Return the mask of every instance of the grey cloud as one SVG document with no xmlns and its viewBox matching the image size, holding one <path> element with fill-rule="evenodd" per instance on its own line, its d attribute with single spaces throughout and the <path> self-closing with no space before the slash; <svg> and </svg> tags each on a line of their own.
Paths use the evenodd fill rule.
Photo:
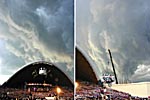
<svg viewBox="0 0 150 100">
<path fill-rule="evenodd" d="M 134 81 L 134 80 L 130 78 L 134 73 L 137 68 L 138 65 L 147 63 L 148 65 L 149 56 L 150 48 L 149 43 L 150 45 L 149 38 L 149 32 L 150 32 L 149 28 L 150 20 L 149 22 L 150 15 L 149 10 L 150 12 L 150 6 L 149 8 L 150 1 L 147 0 L 143 2 L 139 0 L 133 1 L 128 0 L 124 1 L 116 0 L 115 1 L 111 0 L 106 1 L 104 0 L 95 0 L 93 1 L 89 1 L 85 6 L 83 2 L 77 2 L 77 7 L 78 7 L 78 3 L 83 6 L 78 8 L 77 10 L 77 15 L 81 15 L 81 19 L 77 17 L 77 43 L 80 47 L 84 49 L 87 55 L 90 55 L 92 62 L 96 64 L 97 70 L 100 73 L 105 73 L 107 69 L 112 70 L 111 66 L 108 66 L 109 55 L 107 50 L 110 49 L 112 52 L 112 54 L 118 77 L 120 82 L 124 82 L 129 80 Z M 86 8 L 91 10 L 83 12 L 83 9 L 87 9 Z M 86 19 L 82 20 L 82 18 L 83 16 Z M 89 42 L 85 43 L 87 39 L 88 41 Z M 145 80 L 143 81 L 146 81 L 146 77 Z M 83 38 L 82 40 L 80 39 Z"/>
<path fill-rule="evenodd" d="M 22 1 L 25 2 L 21 4 L 24 6 L 20 6 L 20 1 L 16 0 L 15 2 L 8 2 L 8 6 L 10 11 L 10 16 L 16 24 L 23 27 L 28 30 L 31 28 L 39 31 L 35 34 L 38 34 L 40 39 L 46 44 L 48 45 L 46 46 L 52 45 L 54 46 L 53 49 L 51 47 L 50 49 L 54 51 L 62 49 L 64 53 L 67 51 L 72 53 L 73 49 L 72 50 L 68 49 L 65 48 L 67 48 L 65 44 L 65 43 L 67 44 L 72 43 L 71 45 L 73 45 L 73 36 L 73 5 L 72 1 L 64 1 L 60 2 L 59 0 L 53 1 L 45 1 L 44 4 L 41 0 L 41 4 L 39 3 L 40 1 L 37 2 L 35 7 L 34 8 L 30 5 L 27 4 L 33 4 L 34 7 L 35 3 L 34 1 Z M 70 35 L 67 37 L 61 37 L 62 33 L 65 34 Z M 56 41 L 58 40 L 52 37 L 57 37 L 59 41 Z M 24 21 L 19 21 L 18 18 L 22 18 L 20 19 Z M 30 21 L 33 24 L 29 24 Z M 71 39 L 68 37 L 72 36 Z M 70 9 L 71 10 L 66 10 L 66 9 Z M 69 26 L 70 28 L 67 27 Z M 57 6 L 54 6 L 55 5 Z M 24 9 L 25 8 L 27 9 Z M 46 37 L 48 38 L 45 38 Z M 62 45 L 59 45 L 60 44 Z M 69 50 L 71 51 L 68 51 Z"/>
<path fill-rule="evenodd" d="M 1 67 L 1 69 L 5 71 L 0 73 L 0 75 L 9 74 L 9 75 L 14 73 L 13 69 L 17 71 L 17 69 L 26 64 L 35 61 L 43 60 L 52 62 L 53 63 L 62 63 L 61 68 L 73 78 L 73 74 L 69 74 L 74 72 L 73 71 L 73 18 L 73 0 L 50 0 L 52 1 L 46 0 L 43 1 L 39 0 L 35 0 L 37 1 L 31 0 L 21 0 L 23 1 L 17 0 L 2 0 L 0 3 L 0 36 L 1 42 L 4 48 L 0 48 L 0 50 L 6 50 L 1 53 L 0 53 L 2 60 L 1 64 L 5 67 Z M 11 69 L 10 70 L 9 72 L 5 72 L 7 68 Z M 2 56 L 6 56 L 4 57 L 2 58 Z"/>
<path fill-rule="evenodd" d="M 134 73 L 131 78 L 134 82 L 138 82 L 147 80 L 148 82 L 150 79 L 150 73 L 149 75 L 150 71 L 150 65 L 146 65 L 142 64 L 144 65 L 138 65 L 136 71 L 135 69 Z"/>
</svg>

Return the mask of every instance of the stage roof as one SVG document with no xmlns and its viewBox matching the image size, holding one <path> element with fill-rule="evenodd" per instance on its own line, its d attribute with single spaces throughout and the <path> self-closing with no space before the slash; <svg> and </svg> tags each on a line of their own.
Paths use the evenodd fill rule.
<svg viewBox="0 0 150 100">
<path fill-rule="evenodd" d="M 97 83 L 97 80 L 96 75 L 93 69 L 92 68 L 92 67 L 81 52 L 80 53 L 79 49 L 76 48 L 76 66 L 75 64 L 76 68 L 76 80 L 87 81 L 95 83 Z"/>
<path fill-rule="evenodd" d="M 74 88 L 73 87 L 73 83 L 66 74 L 54 65 L 50 63 L 46 62 L 36 62 L 31 64 L 30 64 L 26 66 L 14 74 L 8 81 L 3 84 L 3 87 L 19 88 L 23 87 L 25 83 L 44 83 L 44 82 L 48 84 L 52 84 L 54 86 L 58 85 L 59 86 L 65 86 Z M 41 70 L 41 72 L 40 71 L 40 68 L 44 68 L 46 69 L 46 73 L 45 76 L 43 71 L 43 75 Z M 39 73 L 40 73 L 42 73 L 40 75 Z"/>
</svg>

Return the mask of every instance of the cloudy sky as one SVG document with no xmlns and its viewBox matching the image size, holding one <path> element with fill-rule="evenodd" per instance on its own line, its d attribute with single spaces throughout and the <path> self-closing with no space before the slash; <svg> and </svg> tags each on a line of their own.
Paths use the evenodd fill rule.
<svg viewBox="0 0 150 100">
<path fill-rule="evenodd" d="M 41 60 L 48 61 L 56 64 L 61 69 L 64 71 L 73 79 L 73 40 L 74 35 L 73 32 L 73 0 L 0 0 L 0 85 L 4 82 L 17 71 L 23 66 L 29 63 Z"/>
<path fill-rule="evenodd" d="M 148 0 L 93 0 L 77 0 L 76 5 L 77 5 L 76 10 L 77 10 L 76 14 L 77 40 L 77 46 L 83 53 L 89 61 L 93 67 L 99 79 L 103 73 L 112 73 L 112 69 L 110 61 L 109 56 L 108 49 L 110 49 L 112 53 L 114 63 L 118 77 L 120 83 L 129 81 L 132 82 L 137 82 L 150 81 L 150 5 L 150 1 Z"/>
</svg>

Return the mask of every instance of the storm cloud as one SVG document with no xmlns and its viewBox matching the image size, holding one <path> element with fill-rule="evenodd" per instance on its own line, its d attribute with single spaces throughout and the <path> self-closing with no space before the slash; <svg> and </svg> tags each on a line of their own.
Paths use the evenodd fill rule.
<svg viewBox="0 0 150 100">
<path fill-rule="evenodd" d="M 127 82 L 133 82 L 148 81 L 150 80 L 149 75 L 147 71 L 141 71 L 142 66 L 144 66 L 144 70 L 145 70 L 149 69 L 150 61 L 149 63 L 150 57 L 150 9 L 149 4 L 150 6 L 150 1 L 148 0 L 143 1 L 139 0 L 133 1 L 135 0 L 121 0 L 123 1 L 117 0 L 92 0 L 94 1 L 86 0 L 88 1 L 79 0 L 76 5 L 77 13 L 76 12 L 77 18 L 76 24 L 77 28 L 77 46 L 81 48 L 85 55 L 90 59 L 90 64 L 91 62 L 94 66 L 93 70 L 94 69 L 100 79 L 103 73 L 113 73 L 112 69 L 110 62 L 109 56 L 108 49 L 110 49 L 112 53 L 114 63 L 117 73 L 118 78 L 120 83 Z"/>
<path fill-rule="evenodd" d="M 73 30 L 73 0 L 19 0 L 1 0 L 0 3 L 0 58 L 0 77 L 3 76 L 8 75 L 7 78 L 8 78 L 12 75 L 24 65 L 36 61 L 40 61 L 42 60 L 58 64 L 59 66 L 58 67 L 64 71 L 73 79 L 73 44 L 74 39 L 72 38 L 74 37 Z M 2 81 L 6 81 L 6 79 Z"/>
</svg>

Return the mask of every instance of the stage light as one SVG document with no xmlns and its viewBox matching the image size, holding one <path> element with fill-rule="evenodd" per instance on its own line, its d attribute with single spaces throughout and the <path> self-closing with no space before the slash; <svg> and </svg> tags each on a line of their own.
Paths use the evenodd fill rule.
<svg viewBox="0 0 150 100">
<path fill-rule="evenodd" d="M 39 70 L 39 75 L 47 75 L 46 68 L 41 67 Z"/>
<path fill-rule="evenodd" d="M 57 89 L 56 89 L 58 94 L 62 93 L 61 92 L 61 90 L 58 86 Z"/>
</svg>

